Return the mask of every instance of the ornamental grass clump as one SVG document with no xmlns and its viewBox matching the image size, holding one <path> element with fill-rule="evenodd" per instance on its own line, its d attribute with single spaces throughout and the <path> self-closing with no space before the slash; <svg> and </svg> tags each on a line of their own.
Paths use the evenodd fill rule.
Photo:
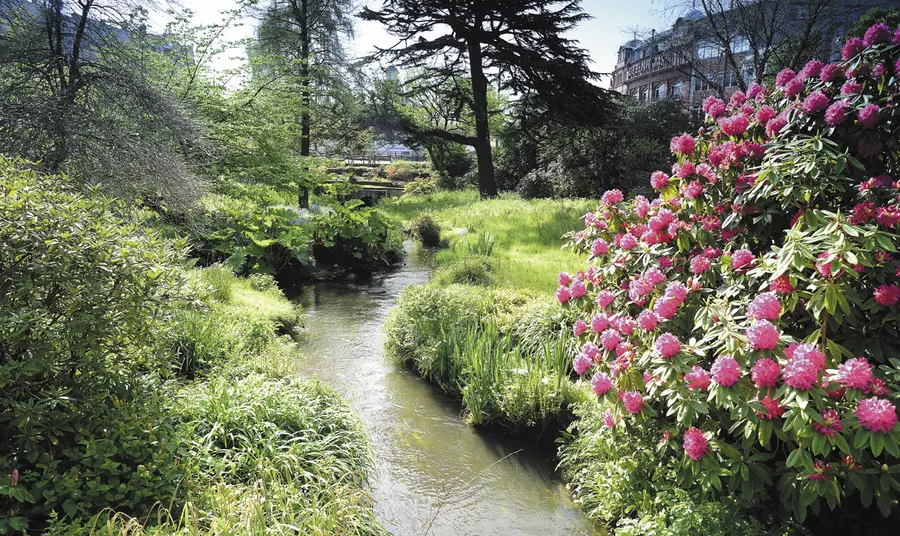
<svg viewBox="0 0 900 536">
<path fill-rule="evenodd" d="M 570 235 L 572 247 L 588 256 L 588 268 L 574 275 L 562 274 L 556 296 L 561 303 L 578 311 L 577 347 L 592 349 L 573 355 L 575 371 L 590 379 L 610 434 L 623 434 L 649 420 L 668 433 L 660 460 L 675 469 L 679 486 L 776 501 L 802 522 L 811 507 L 816 513 L 841 508 L 845 513 L 875 506 L 886 517 L 897 512 L 900 466 L 900 432 L 895 405 L 900 385 L 900 355 L 897 227 L 900 219 L 900 117 L 895 104 L 900 90 L 900 40 L 889 29 L 872 27 L 864 39 L 848 40 L 841 62 L 827 65 L 813 60 L 799 74 L 787 69 L 778 74 L 774 88 L 754 85 L 725 102 L 712 96 L 703 104 L 708 123 L 694 135 L 680 133 L 670 144 L 675 160 L 671 173 L 656 171 L 649 180 L 660 196 L 623 201 L 620 191 L 608 191 L 597 210 L 585 216 L 585 228 Z"/>
</svg>

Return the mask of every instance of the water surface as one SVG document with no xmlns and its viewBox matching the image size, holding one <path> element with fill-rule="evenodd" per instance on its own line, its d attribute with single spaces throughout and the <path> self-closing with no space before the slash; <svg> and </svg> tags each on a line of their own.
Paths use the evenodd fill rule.
<svg viewBox="0 0 900 536">
<path fill-rule="evenodd" d="M 319 378 L 339 391 L 358 411 L 375 448 L 376 464 L 372 485 L 377 517 L 391 533 L 401 536 L 426 535 L 536 535 L 540 536 L 594 534 L 587 519 L 582 515 L 553 471 L 552 453 L 542 452 L 532 444 L 477 431 L 463 422 L 460 405 L 437 392 L 435 388 L 397 366 L 384 356 L 384 320 L 405 286 L 424 283 L 428 278 L 428 269 L 418 253 L 412 252 L 402 268 L 372 281 L 353 284 L 320 284 L 305 295 L 307 337 L 298 366 L 300 375 Z"/>
</svg>

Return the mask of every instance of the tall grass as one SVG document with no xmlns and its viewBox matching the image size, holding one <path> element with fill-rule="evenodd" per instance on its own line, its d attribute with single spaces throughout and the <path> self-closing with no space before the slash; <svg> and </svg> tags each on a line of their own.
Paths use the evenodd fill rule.
<svg viewBox="0 0 900 536">
<path fill-rule="evenodd" d="M 569 250 L 562 249 L 565 242 L 564 235 L 579 228 L 584 214 L 596 208 L 598 202 L 589 200 L 525 200 L 515 195 L 502 195 L 496 199 L 481 200 L 475 191 L 443 191 L 425 196 L 386 200 L 380 207 L 395 220 L 408 221 L 422 213 L 430 213 L 442 226 L 463 234 L 452 235 L 451 246 L 460 245 L 439 252 L 436 257 L 438 265 L 446 267 L 473 253 L 486 254 L 482 251 L 470 250 L 468 245 L 490 236 L 491 256 L 497 259 L 497 267 L 494 271 L 496 284 L 500 286 L 550 293 L 555 289 L 556 274 L 561 271 L 575 271 L 583 267 L 583 259 Z"/>
</svg>

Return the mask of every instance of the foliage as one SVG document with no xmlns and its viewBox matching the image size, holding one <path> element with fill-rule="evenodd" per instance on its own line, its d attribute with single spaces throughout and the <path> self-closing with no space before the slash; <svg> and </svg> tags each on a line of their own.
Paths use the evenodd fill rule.
<svg viewBox="0 0 900 536">
<path fill-rule="evenodd" d="M 435 282 L 439 285 L 459 284 L 488 286 L 494 284 L 494 278 L 492 274 L 496 267 L 496 263 L 489 257 L 478 254 L 471 254 L 460 258 L 448 266 L 437 269 L 434 275 Z"/>
<path fill-rule="evenodd" d="M 407 226 L 410 234 L 415 238 L 422 242 L 425 247 L 436 247 L 440 245 L 441 239 L 441 229 L 439 225 L 430 214 L 423 214 L 412 219 Z"/>
<path fill-rule="evenodd" d="M 666 465 L 681 486 L 709 495 L 726 492 L 749 502 L 761 498 L 803 523 L 811 509 L 824 524 L 843 522 L 881 527 L 875 508 L 886 518 L 897 515 L 896 491 L 900 488 L 900 436 L 895 405 L 898 386 L 896 259 L 897 189 L 897 117 L 892 106 L 899 80 L 892 70 L 876 66 L 896 64 L 898 45 L 890 43 L 893 32 L 877 25 L 861 40 L 847 42 L 843 62 L 826 67 L 813 61 L 799 74 L 786 70 L 777 76 L 777 88 L 754 87 L 725 103 L 712 98 L 704 104 L 711 124 L 697 136 L 681 135 L 671 141 L 678 158 L 672 177 L 657 171 L 650 180 L 662 197 L 651 202 L 641 196 L 626 204 L 620 191 L 607 191 L 597 212 L 586 215 L 585 230 L 572 234 L 574 247 L 591 255 L 588 273 L 560 276 L 559 300 L 580 311 L 579 345 L 584 344 L 574 363 L 578 372 L 591 372 L 614 437 L 627 437 L 629 426 L 647 422 L 666 432 L 663 445 L 675 453 Z"/>
<path fill-rule="evenodd" d="M 335 265 L 352 271 L 365 272 L 373 272 L 389 267 L 400 260 L 401 239 L 399 234 L 386 219 L 378 208 L 365 206 L 361 200 L 353 200 L 345 203 L 332 205 L 330 210 L 325 211 L 317 218 L 313 236 L 314 240 L 313 253 L 318 264 Z"/>
<path fill-rule="evenodd" d="M 434 179 L 426 178 L 416 178 L 404 186 L 404 195 L 409 196 L 433 194 L 438 189 L 438 185 Z"/>
<path fill-rule="evenodd" d="M 18 531 L 27 526 L 37 531 L 52 509 L 70 518 L 92 513 L 112 503 L 126 512 L 139 513 L 174 493 L 182 471 L 175 461 L 171 424 L 159 418 L 159 401 L 152 395 L 152 379 L 140 376 L 139 371 L 155 368 L 159 363 L 151 349 L 163 319 L 162 300 L 182 300 L 181 284 L 171 268 L 181 258 L 178 248 L 114 215 L 122 208 L 96 193 L 88 197 L 74 192 L 64 177 L 43 177 L 25 169 L 26 163 L 0 159 L 0 283 L 4 297 L 0 306 L 0 438 L 4 447 L 0 456 L 0 474 L 18 474 L 18 482 L 0 484 L 3 532 Z"/>
<path fill-rule="evenodd" d="M 640 104 L 624 97 L 614 101 L 609 120 L 600 126 L 572 124 L 546 117 L 524 117 L 509 128 L 501 139 L 503 150 L 498 157 L 498 182 L 502 189 L 516 190 L 526 198 L 557 197 L 599 197 L 605 190 L 616 188 L 626 192 L 645 193 L 646 175 L 666 164 L 669 154 L 669 142 L 672 132 L 692 131 L 691 122 L 680 104 L 672 100 L 659 101 L 651 104 Z"/>
<path fill-rule="evenodd" d="M 395 160 L 384 167 L 384 173 L 387 178 L 392 181 L 406 183 L 418 178 L 427 177 L 428 173 L 428 165 L 425 163 L 404 161 L 402 160 Z"/>
</svg>

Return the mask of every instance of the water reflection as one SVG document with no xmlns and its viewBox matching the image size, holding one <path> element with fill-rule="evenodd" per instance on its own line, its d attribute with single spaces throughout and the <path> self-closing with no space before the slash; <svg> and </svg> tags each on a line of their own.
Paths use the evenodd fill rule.
<svg viewBox="0 0 900 536">
<path fill-rule="evenodd" d="M 427 265 L 417 252 L 410 252 L 408 264 L 397 271 L 369 282 L 318 286 L 304 295 L 308 336 L 298 365 L 300 375 L 318 377 L 341 392 L 358 411 L 375 446 L 377 462 L 373 485 L 377 516 L 392 533 L 399 535 L 553 535 L 592 534 L 590 526 L 553 473 L 552 462 L 533 445 L 476 431 L 463 422 L 459 405 L 383 357 L 383 323 L 396 298 L 407 285 L 424 283 L 428 277 Z"/>
</svg>

